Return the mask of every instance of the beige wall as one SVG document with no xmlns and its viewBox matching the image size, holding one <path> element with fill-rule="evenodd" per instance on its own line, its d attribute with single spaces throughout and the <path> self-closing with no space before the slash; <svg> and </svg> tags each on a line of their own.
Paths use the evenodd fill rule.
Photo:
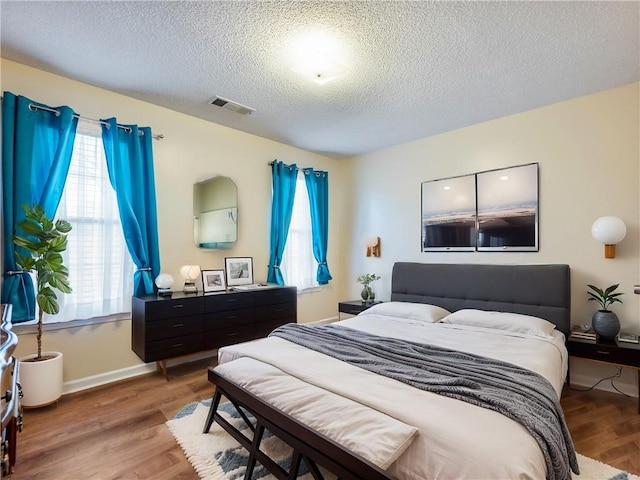
<svg viewBox="0 0 640 480">
<path fill-rule="evenodd" d="M 84 116 L 95 119 L 116 116 L 119 122 L 151 126 L 155 134 L 163 133 L 166 138 L 153 142 L 162 270 L 175 276 L 177 289 L 182 285 L 178 267 L 185 264 L 198 264 L 205 269 L 223 269 L 225 256 L 253 256 L 255 281 L 265 281 L 268 261 L 271 187 L 271 174 L 267 163 L 273 159 L 329 171 L 330 180 L 330 205 L 331 211 L 328 262 L 331 269 L 338 267 L 340 239 L 344 183 L 341 172 L 345 164 L 289 146 L 198 119 L 121 95 L 2 59 L 1 68 L 1 89 L 50 105 L 68 105 Z M 130 320 L 113 323 L 45 332 L 44 349 L 63 351 L 65 356 L 64 379 L 69 381 L 141 364 L 130 348 Z M 214 174 L 229 176 L 238 187 L 238 240 L 234 248 L 220 251 L 201 250 L 194 246 L 192 216 L 192 184 Z M 298 295 L 298 317 L 301 323 L 337 316 L 338 289 L 337 280 L 315 293 Z M 29 353 L 35 349 L 34 335 L 20 335 L 18 356 Z"/>
<path fill-rule="evenodd" d="M 605 285 L 620 282 L 625 304 L 614 306 L 625 329 L 640 333 L 639 296 L 632 295 L 632 286 L 640 281 L 639 225 L 640 219 L 639 84 L 630 85 L 424 139 L 340 162 L 204 121 L 94 87 L 2 60 L 1 88 L 52 105 L 69 105 L 86 117 L 96 118 L 116 115 L 121 122 L 152 126 L 154 133 L 164 133 L 165 139 L 154 143 L 162 266 L 180 284 L 178 268 L 185 263 L 199 264 L 204 268 L 222 268 L 225 255 L 253 256 L 256 281 L 265 280 L 269 239 L 270 173 L 266 162 L 275 159 L 330 171 L 330 217 L 329 264 L 335 281 L 318 292 L 299 296 L 299 321 L 313 321 L 336 316 L 336 301 L 358 298 L 360 287 L 355 280 L 360 273 L 375 272 L 383 277 L 372 285 L 380 299 L 389 299 L 391 267 L 395 261 L 491 263 L 567 263 L 572 267 L 573 323 L 588 323 L 596 305 L 586 301 L 586 283 Z M 540 252 L 492 252 L 424 253 L 420 251 L 420 182 L 532 162 L 540 163 Z M 141 364 L 130 348 L 130 321 L 46 332 L 45 347 L 65 352 L 65 381 L 73 380 Z M 192 184 L 212 174 L 228 175 L 238 185 L 239 230 L 236 248 L 226 251 L 202 251 L 193 246 L 191 218 Z M 610 214 L 622 217 L 628 228 L 627 238 L 618 246 L 616 259 L 603 259 L 602 248 L 590 236 L 590 226 L 597 217 Z M 611 372 L 607 369 L 575 361 L 573 377 L 587 383 Z M 382 237 L 382 258 L 365 258 L 364 240 L 373 234 Z M 21 335 L 19 355 L 28 353 L 34 349 L 32 335 Z M 626 372 L 622 382 L 631 393 L 635 392 L 635 377 Z"/>
<path fill-rule="evenodd" d="M 360 273 L 373 272 L 383 277 L 372 285 L 383 300 L 389 298 L 391 269 L 394 261 L 509 264 L 567 263 L 572 267 L 572 323 L 589 323 L 597 304 L 587 301 L 586 284 L 606 286 L 620 282 L 624 303 L 614 305 L 624 329 L 640 334 L 640 296 L 633 295 L 633 285 L 640 282 L 639 219 L 640 164 L 639 137 L 639 83 L 630 85 L 465 128 L 354 158 L 349 160 L 347 176 L 351 181 L 348 203 L 353 205 L 352 219 L 353 227 L 340 260 L 347 265 L 345 286 L 349 291 L 343 298 L 356 298 L 360 289 L 355 280 Z M 420 249 L 421 182 L 533 162 L 539 162 L 540 252 L 490 252 L 422 253 Z M 618 245 L 616 259 L 604 259 L 602 246 L 591 237 L 590 229 L 594 220 L 603 215 L 614 215 L 623 219 L 627 227 L 627 237 Z M 382 258 L 365 258 L 363 242 L 370 235 L 381 236 Z M 611 370 L 598 370 L 592 364 L 577 372 L 594 378 Z M 627 371 L 625 378 L 631 385 L 637 381 Z"/>
</svg>

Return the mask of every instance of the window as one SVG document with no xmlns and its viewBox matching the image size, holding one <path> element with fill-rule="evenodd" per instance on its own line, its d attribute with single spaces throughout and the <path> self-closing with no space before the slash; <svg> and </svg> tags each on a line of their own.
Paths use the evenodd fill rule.
<svg viewBox="0 0 640 480">
<path fill-rule="evenodd" d="M 133 275 L 135 267 L 127 250 L 119 217 L 115 192 L 110 185 L 101 135 L 100 125 L 95 122 L 79 119 L 70 168 L 56 217 L 69 221 L 73 227 L 68 238 L 68 250 L 64 253 L 65 263 L 69 270 L 69 278 L 73 293 L 65 295 L 58 292 L 60 311 L 58 315 L 45 315 L 45 323 L 51 323 L 108 316 L 131 311 L 131 298 L 133 290 Z"/>
<path fill-rule="evenodd" d="M 312 247 L 313 243 L 309 200 L 303 171 L 298 171 L 295 196 L 291 222 L 281 264 L 281 269 L 286 285 L 296 286 L 299 291 L 315 288 L 319 286 L 316 280 L 317 268 L 317 263 L 314 257 Z"/>
</svg>

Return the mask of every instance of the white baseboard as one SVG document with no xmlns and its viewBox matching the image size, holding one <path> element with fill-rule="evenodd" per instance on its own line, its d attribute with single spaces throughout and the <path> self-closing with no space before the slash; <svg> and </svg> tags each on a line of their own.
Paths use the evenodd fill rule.
<svg viewBox="0 0 640 480">
<path fill-rule="evenodd" d="M 157 369 L 154 362 L 149 364 L 141 364 L 103 373 L 65 382 L 63 385 L 63 395 L 73 393 L 95 387 L 121 380 L 153 372 Z"/>
<path fill-rule="evenodd" d="M 141 364 L 121 369 L 90 376 L 75 380 L 68 381 L 63 384 L 63 395 L 73 393 L 141 375 L 155 372 L 157 370 L 156 363 Z M 170 367 L 211 357 L 217 355 L 217 349 L 211 351 L 201 352 L 193 355 L 171 359 L 167 360 L 167 367 Z"/>
</svg>

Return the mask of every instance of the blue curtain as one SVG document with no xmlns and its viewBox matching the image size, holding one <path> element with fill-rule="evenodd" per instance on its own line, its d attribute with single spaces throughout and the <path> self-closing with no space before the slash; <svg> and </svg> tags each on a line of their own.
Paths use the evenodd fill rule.
<svg viewBox="0 0 640 480">
<path fill-rule="evenodd" d="M 323 171 L 315 171 L 311 168 L 303 168 L 309 199 L 312 226 L 313 246 L 313 250 L 314 256 L 318 264 L 316 279 L 319 285 L 328 284 L 332 278 L 327 263 L 328 233 L 328 173 Z"/>
<path fill-rule="evenodd" d="M 139 128 L 135 125 L 118 126 L 115 117 L 103 121 L 102 134 L 110 182 L 116 194 L 120 217 L 128 250 L 135 264 L 138 268 L 134 276 L 134 295 L 150 294 L 154 293 L 154 279 L 160 272 L 159 247 L 157 225 L 157 214 L 152 147 L 152 133 L 149 127 Z"/>
<path fill-rule="evenodd" d="M 286 242 L 291 219 L 295 195 L 297 174 L 298 170 L 295 164 L 290 166 L 274 160 L 272 164 L 272 198 L 271 221 L 270 248 L 270 254 L 267 279 L 267 283 L 274 283 L 280 285 L 284 285 L 284 280 L 280 269 L 280 265 Z"/>
<path fill-rule="evenodd" d="M 2 292 L 2 303 L 11 303 L 13 307 L 13 322 L 18 323 L 34 319 L 36 311 L 33 283 L 28 275 L 19 273 L 15 261 L 13 237 L 15 233 L 15 225 L 24 219 L 23 205 L 41 204 L 48 216 L 53 218 L 57 210 L 68 173 L 77 125 L 77 117 L 71 108 L 64 106 L 53 108 L 4 91 L 2 102 L 2 160 L 3 266 L 4 278 Z"/>
</svg>

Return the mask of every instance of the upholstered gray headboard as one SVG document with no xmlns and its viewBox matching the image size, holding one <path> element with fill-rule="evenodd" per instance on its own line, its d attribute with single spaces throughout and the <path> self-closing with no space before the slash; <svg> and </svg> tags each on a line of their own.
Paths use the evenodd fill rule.
<svg viewBox="0 0 640 480">
<path fill-rule="evenodd" d="M 398 262 L 393 266 L 391 300 L 434 304 L 451 311 L 467 308 L 508 312 L 537 316 L 554 323 L 561 332 L 568 334 L 571 325 L 570 314 L 570 270 L 568 265 L 555 264 L 545 265 L 490 265 L 468 264 L 429 264 Z"/>
</svg>

